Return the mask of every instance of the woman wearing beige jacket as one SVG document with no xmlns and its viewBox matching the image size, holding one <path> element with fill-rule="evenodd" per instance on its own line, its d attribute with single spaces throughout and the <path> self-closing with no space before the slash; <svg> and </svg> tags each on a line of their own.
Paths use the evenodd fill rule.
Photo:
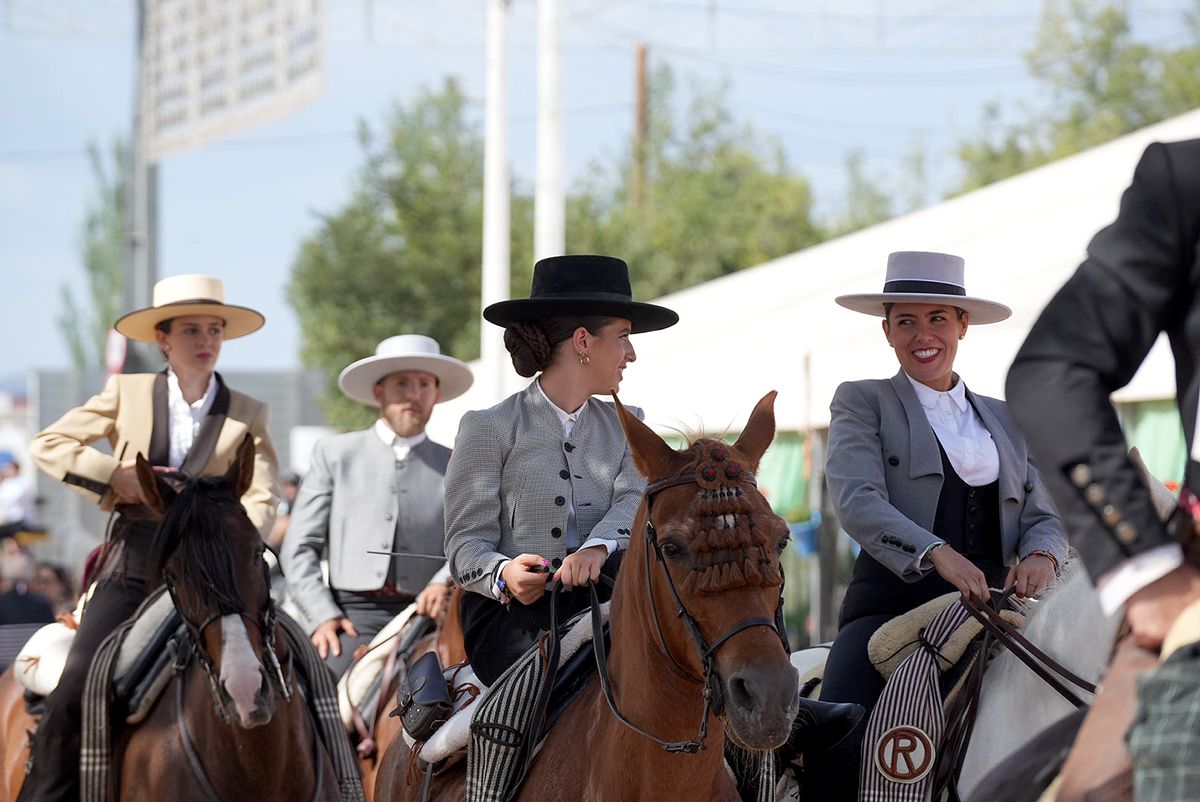
<svg viewBox="0 0 1200 802">
<path fill-rule="evenodd" d="M 168 364 L 162 373 L 111 376 L 102 392 L 75 408 L 34 437 L 29 456 L 45 472 L 116 514 L 98 573 L 98 583 L 78 629 L 57 689 L 47 699 L 45 712 L 32 744 L 33 766 L 20 795 L 20 800 L 78 800 L 82 691 L 93 656 L 103 639 L 135 611 L 146 595 L 149 549 L 156 525 L 141 493 L 134 467 L 135 456 L 144 455 L 156 469 L 196 476 L 224 474 L 245 434 L 252 434 L 256 449 L 254 479 L 241 501 L 252 521 L 263 535 L 269 532 L 279 499 L 277 459 L 267 431 L 269 411 L 265 404 L 227 387 L 215 369 L 223 341 L 250 334 L 264 324 L 263 316 L 252 309 L 224 304 L 222 282 L 208 276 L 186 275 L 163 279 L 154 288 L 154 305 L 123 316 L 114 327 L 130 339 L 157 343 Z M 103 439 L 113 448 L 111 456 L 91 445 Z"/>
</svg>

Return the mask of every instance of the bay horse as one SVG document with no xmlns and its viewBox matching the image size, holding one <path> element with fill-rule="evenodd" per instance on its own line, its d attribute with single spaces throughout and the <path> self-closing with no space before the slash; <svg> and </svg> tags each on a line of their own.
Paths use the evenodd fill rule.
<svg viewBox="0 0 1200 802">
<path fill-rule="evenodd" d="M 649 482 L 632 527 L 632 537 L 612 594 L 610 622 L 612 649 L 602 668 L 612 683 L 611 709 L 598 675 L 593 677 L 546 737 L 516 797 L 521 800 L 593 800 L 607 802 L 655 799 L 739 800 L 738 792 L 725 764 L 723 746 L 726 738 L 756 756 L 784 743 L 798 708 L 796 675 L 775 624 L 782 585 L 781 556 L 789 531 L 755 486 L 753 474 L 774 436 L 773 391 L 757 404 L 743 433 L 732 446 L 711 438 L 701 438 L 677 452 L 614 399 L 636 467 Z M 408 750 L 403 739 L 396 739 L 383 759 L 375 789 L 375 802 L 416 799 L 419 784 L 405 782 Z M 465 760 L 434 777 L 430 799 L 463 799 Z"/>
<path fill-rule="evenodd" d="M 239 502 L 253 475 L 254 448 L 248 435 L 225 476 L 189 478 L 179 492 L 138 455 L 137 470 L 140 486 L 151 507 L 163 516 L 152 545 L 151 585 L 161 576 L 195 644 L 185 667 L 173 677 L 146 720 L 124 732 L 119 745 L 118 799 L 130 802 L 170 799 L 185 802 L 341 799 L 336 774 L 304 700 L 283 631 L 275 617 L 262 540 Z"/>
</svg>

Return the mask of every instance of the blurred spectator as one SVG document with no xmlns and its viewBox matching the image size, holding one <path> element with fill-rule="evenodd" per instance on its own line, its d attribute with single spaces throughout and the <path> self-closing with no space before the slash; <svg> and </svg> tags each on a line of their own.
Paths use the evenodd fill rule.
<svg viewBox="0 0 1200 802">
<path fill-rule="evenodd" d="M 270 532 L 267 537 L 267 545 L 276 552 L 280 549 L 290 521 L 290 515 L 301 481 L 299 474 L 294 471 L 286 471 L 281 474 L 282 497 L 277 510 L 276 519 Z"/>
<path fill-rule="evenodd" d="M 0 561 L 0 601 L 0 625 L 31 623 L 52 623 L 55 619 L 55 612 L 48 600 L 30 588 L 36 573 L 35 561 L 28 554 L 22 551 L 4 553 Z"/>
<path fill-rule="evenodd" d="M 20 466 L 10 451 L 0 451 L 0 524 L 16 524 L 25 527 L 33 528 L 37 526 L 36 496 L 33 485 L 26 476 L 21 475 Z"/>
<path fill-rule="evenodd" d="M 78 596 L 74 592 L 73 580 L 66 568 L 60 565 L 49 562 L 38 562 L 33 580 L 30 584 L 31 589 L 41 595 L 49 601 L 53 608 L 55 613 L 70 612 L 74 610 L 78 600 Z"/>
</svg>

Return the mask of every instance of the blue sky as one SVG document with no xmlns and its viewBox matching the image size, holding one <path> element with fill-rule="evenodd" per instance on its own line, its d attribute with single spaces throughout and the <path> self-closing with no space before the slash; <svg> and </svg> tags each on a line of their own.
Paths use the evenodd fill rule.
<svg viewBox="0 0 1200 802">
<path fill-rule="evenodd" d="M 1010 111 L 1043 103 L 1020 60 L 1036 31 L 1042 0 L 824 0 L 798 3 L 792 0 L 563 0 L 567 172 L 569 179 L 619 152 L 633 127 L 634 45 L 644 41 L 654 62 L 667 61 L 682 80 L 729 81 L 729 104 L 736 118 L 783 143 L 794 167 L 813 180 L 821 213 L 833 212 L 843 191 L 845 154 L 856 147 L 864 151 L 870 172 L 897 186 L 902 161 L 918 139 L 927 150 L 934 194 L 954 181 L 952 147 L 956 139 L 977 133 L 983 105 L 996 101 Z M 261 309 L 269 321 L 263 332 L 227 345 L 221 360 L 224 368 L 284 368 L 298 366 L 299 330 L 284 293 L 295 251 L 323 212 L 334 212 L 347 198 L 362 157 L 354 133 L 359 120 L 377 124 L 390 105 L 455 74 L 483 117 L 485 0 L 325 0 L 329 31 L 325 95 L 286 119 L 161 162 L 159 275 L 199 272 L 222 277 L 229 300 Z M 69 355 L 54 320 L 64 282 L 85 296 L 79 248 L 84 209 L 95 190 L 84 148 L 91 139 L 104 143 L 128 129 L 133 82 L 133 0 L 0 0 L 0 309 L 10 335 L 0 340 L 0 376 L 69 365 Z M 533 184 L 536 87 L 536 0 L 513 0 L 509 31 L 510 163 L 515 180 Z M 1170 39 L 1185 0 L 1129 3 L 1140 33 L 1158 44 Z"/>
</svg>

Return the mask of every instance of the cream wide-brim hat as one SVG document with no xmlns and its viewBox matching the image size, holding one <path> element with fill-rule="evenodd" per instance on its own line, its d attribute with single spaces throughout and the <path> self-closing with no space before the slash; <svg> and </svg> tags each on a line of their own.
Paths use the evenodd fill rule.
<svg viewBox="0 0 1200 802">
<path fill-rule="evenodd" d="M 918 251 L 903 251 L 889 254 L 883 293 L 842 295 L 835 298 L 836 303 L 854 311 L 880 317 L 886 317 L 884 304 L 893 303 L 946 304 L 963 309 L 969 313 L 970 324 L 986 324 L 999 322 L 1011 316 L 1011 309 L 1004 304 L 966 295 L 964 280 L 964 261 L 962 257 L 942 253 Z"/>
<path fill-rule="evenodd" d="M 153 291 L 153 305 L 124 315 L 113 325 L 116 330 L 130 339 L 147 342 L 156 342 L 155 328 L 164 321 L 184 316 L 199 315 L 220 317 L 225 323 L 223 339 L 230 340 L 253 333 L 264 325 L 265 319 L 262 314 L 250 308 L 225 304 L 222 280 L 211 276 L 192 274 L 185 274 L 162 279 L 155 284 Z"/>
<path fill-rule="evenodd" d="M 432 338 L 422 335 L 410 334 L 390 337 L 379 343 L 374 355 L 357 361 L 343 369 L 338 378 L 339 387 L 348 398 L 370 406 L 380 406 L 374 396 L 374 386 L 387 375 L 403 371 L 424 371 L 437 377 L 440 390 L 439 403 L 459 397 L 469 389 L 473 382 L 473 375 L 466 363 L 441 353 L 439 344 Z"/>
</svg>

